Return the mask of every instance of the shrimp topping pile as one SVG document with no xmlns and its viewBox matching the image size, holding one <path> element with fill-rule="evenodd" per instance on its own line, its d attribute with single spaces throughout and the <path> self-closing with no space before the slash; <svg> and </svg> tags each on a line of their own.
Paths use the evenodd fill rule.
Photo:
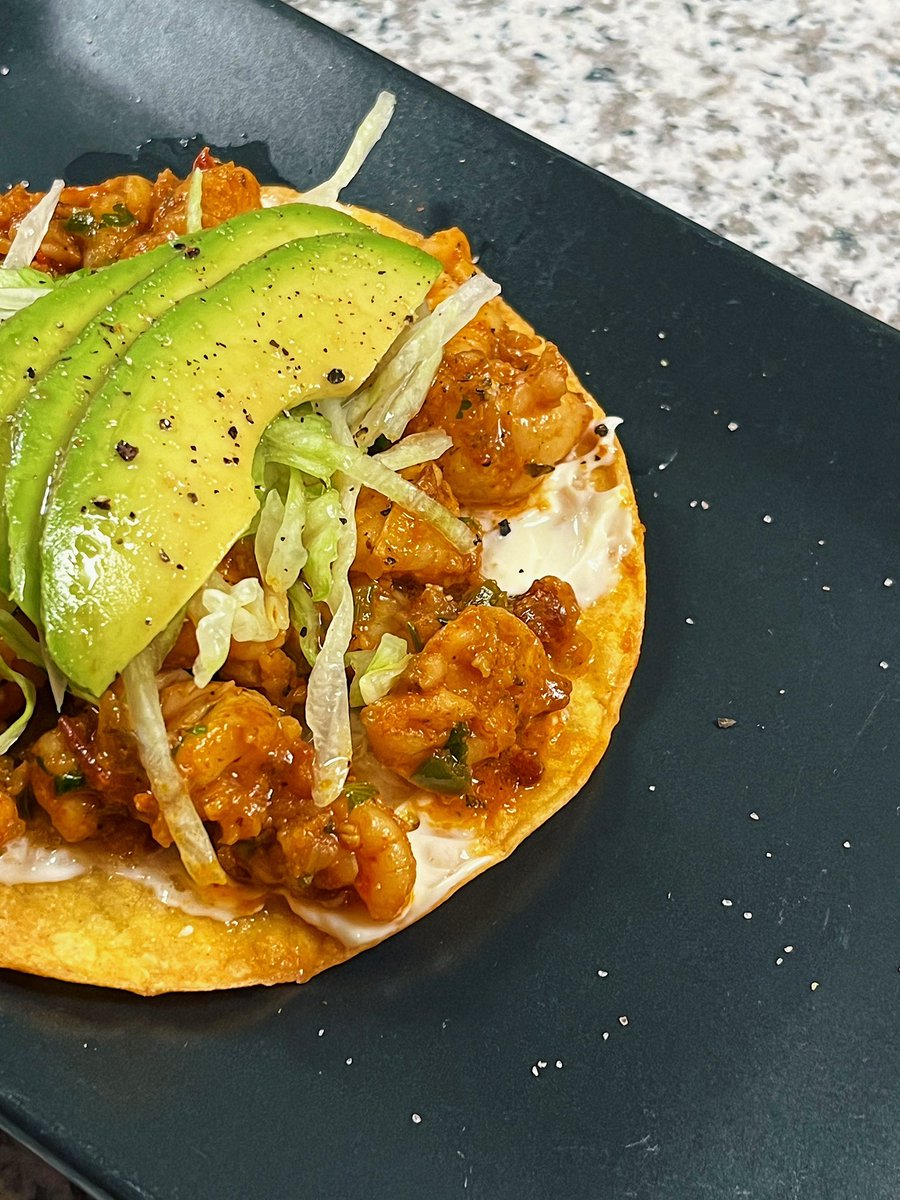
<svg viewBox="0 0 900 1200">
<path fill-rule="evenodd" d="M 501 508 L 525 500 L 538 485 L 540 478 L 566 457 L 580 441 L 591 421 L 592 411 L 585 395 L 570 389 L 566 364 L 556 347 L 510 327 L 503 302 L 495 299 L 486 304 L 478 315 L 446 345 L 442 361 L 423 407 L 407 428 L 409 433 L 441 428 L 453 441 L 453 446 L 440 460 L 444 479 L 463 506 Z M 442 298 L 449 286 L 470 277 L 475 271 L 467 241 L 458 229 L 437 234 L 426 241 L 425 248 L 442 262 L 445 273 L 435 286 L 434 298 Z"/>
<path fill-rule="evenodd" d="M 63 275 L 81 268 L 95 268 L 146 251 L 186 231 L 188 179 L 182 180 L 166 168 L 153 183 L 139 175 L 119 176 L 99 185 L 63 188 L 50 228 L 32 265 L 54 275 Z M 249 170 L 231 163 L 219 163 L 204 149 L 194 164 L 203 171 L 203 227 L 212 227 L 246 211 L 261 208 L 260 184 Z M 21 220 L 42 199 L 42 193 L 31 193 L 20 183 L 0 196 L 0 255 L 6 256 Z"/>
<path fill-rule="evenodd" d="M 517 617 L 502 608 L 475 606 L 466 609 L 431 638 L 407 673 L 399 689 L 362 710 L 362 721 L 373 750 L 381 762 L 408 779 L 426 780 L 420 769 L 440 749 L 445 748 L 453 730 L 465 726 L 466 762 L 471 766 L 509 751 L 528 722 L 536 716 L 563 708 L 567 704 L 571 686 L 568 680 L 554 671 L 538 638 Z"/>
<path fill-rule="evenodd" d="M 544 745 L 569 702 L 573 676 L 587 660 L 591 647 L 579 629 L 579 608 L 570 585 L 551 577 L 538 580 L 521 596 L 509 597 L 481 573 L 480 547 L 460 552 L 423 518 L 363 487 L 356 508 L 357 549 L 350 576 L 356 606 L 350 651 L 375 651 L 388 633 L 406 645 L 405 667 L 383 695 L 362 707 L 358 717 L 370 751 L 380 766 L 378 785 L 354 776 L 336 801 L 322 808 L 313 800 L 313 753 L 304 712 L 309 674 L 309 621 L 326 630 L 330 616 L 324 603 L 264 641 L 235 641 L 211 683 L 199 688 L 189 673 L 198 654 L 197 630 L 187 617 L 156 678 L 170 749 L 223 868 L 236 884 L 327 906 L 361 905 L 375 921 L 392 921 L 410 905 L 417 869 L 409 837 L 418 819 L 397 802 L 385 780 L 397 777 L 398 793 L 408 797 L 413 783 L 422 808 L 443 806 L 443 820 L 465 819 L 469 809 L 514 805 L 518 794 L 541 780 Z M 575 450 L 592 419 L 590 402 L 575 386 L 557 348 L 514 328 L 504 302 L 493 300 L 449 343 L 423 406 L 406 432 L 443 430 L 453 444 L 437 461 L 406 469 L 403 476 L 458 517 L 488 506 L 496 515 L 522 507 L 546 473 Z M 120 680 L 94 703 L 68 695 L 60 716 L 52 711 L 42 673 L 2 650 L 4 661 L 44 689 L 29 736 L 0 761 L 0 848 L 29 831 L 47 840 L 92 844 L 128 860 L 173 842 L 148 782 Z M 165 170 L 154 182 L 129 174 L 92 187 L 66 187 L 34 265 L 57 275 L 130 257 L 185 233 L 189 181 Z M 203 171 L 203 226 L 210 226 L 262 205 L 260 184 L 248 170 L 202 152 L 195 165 Z M 454 228 L 423 242 L 444 268 L 428 299 L 432 307 L 476 271 L 466 238 Z M 41 197 L 19 185 L 0 196 L 0 257 L 6 254 L 21 220 Z M 251 537 L 234 546 L 218 569 L 227 585 L 260 578 Z M 22 701 L 16 686 L 0 682 L 0 725 L 14 720 Z"/>
</svg>

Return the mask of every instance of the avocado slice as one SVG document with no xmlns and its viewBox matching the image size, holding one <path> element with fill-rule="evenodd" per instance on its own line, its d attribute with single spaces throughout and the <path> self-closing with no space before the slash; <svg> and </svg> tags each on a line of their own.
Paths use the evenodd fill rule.
<svg viewBox="0 0 900 1200">
<path fill-rule="evenodd" d="M 10 460 L 9 417 L 15 412 L 31 385 L 56 363 L 89 322 L 105 307 L 172 257 L 175 252 L 166 244 L 138 257 L 127 259 L 97 270 L 82 272 L 67 278 L 31 305 L 16 314 L 0 326 L 0 481 Z M 10 585 L 7 555 L 0 552 L 0 590 L 8 596 Z M 5 513 L 0 505 L 0 549 L 6 545 Z"/>
<path fill-rule="evenodd" d="M 108 373 L 140 334 L 181 299 L 214 285 L 239 266 L 290 240 L 332 232 L 362 231 L 364 227 L 348 215 L 320 206 L 293 204 L 248 212 L 223 224 L 175 242 L 176 256 L 130 289 L 90 321 L 62 359 L 31 386 L 12 415 L 10 460 L 5 482 L 6 544 L 0 528 L 0 557 L 9 547 L 9 595 L 33 621 L 38 618 L 40 512 L 57 456 L 63 452 L 76 425 Z"/>
<path fill-rule="evenodd" d="M 174 618 L 248 526 L 258 507 L 252 476 L 253 454 L 268 423 L 283 410 L 316 398 L 345 398 L 365 381 L 424 298 L 441 267 L 433 258 L 403 243 L 367 231 L 359 234 L 335 234 L 289 243 L 240 268 L 209 290 L 183 299 L 138 339 L 97 391 L 69 443 L 48 496 L 41 546 L 41 611 L 45 643 L 58 668 L 79 688 L 95 696 Z"/>
</svg>

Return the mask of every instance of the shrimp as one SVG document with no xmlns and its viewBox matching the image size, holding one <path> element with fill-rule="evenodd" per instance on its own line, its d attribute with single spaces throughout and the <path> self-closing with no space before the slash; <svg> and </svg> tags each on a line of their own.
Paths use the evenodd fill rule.
<svg viewBox="0 0 900 1200">
<path fill-rule="evenodd" d="M 409 903 L 416 877 L 416 864 L 406 831 L 394 815 L 377 801 L 368 800 L 356 805 L 336 830 L 342 844 L 353 852 L 357 866 L 357 873 L 352 885 L 374 920 L 389 921 L 399 916 Z"/>
<path fill-rule="evenodd" d="M 55 728 L 43 734 L 30 748 L 28 761 L 29 785 L 38 804 L 46 812 L 55 828 L 66 841 L 79 842 L 98 836 L 105 815 L 127 813 L 127 798 L 141 783 L 141 774 L 127 787 L 131 777 L 120 770 L 122 761 L 117 753 L 110 754 L 110 747 L 116 739 L 115 733 L 99 742 L 86 717 L 62 717 Z M 115 705 L 111 698 L 107 697 L 107 711 Z"/>
<path fill-rule="evenodd" d="M 568 583 L 553 576 L 545 576 L 533 582 L 526 592 L 511 599 L 511 609 L 537 636 L 552 661 L 565 669 L 574 669 L 582 665 L 590 653 L 590 642 L 577 628 L 581 610 L 572 588 Z"/>
<path fill-rule="evenodd" d="M 506 306 L 496 299 L 486 304 L 477 317 L 450 341 L 422 410 L 408 425 L 408 433 L 440 428 L 452 438 L 454 446 L 439 459 L 445 480 L 463 506 L 502 507 L 520 502 L 537 486 L 540 477 L 568 455 L 583 437 L 594 412 L 583 393 L 571 389 L 567 365 L 555 346 L 511 327 Z M 432 306 L 475 272 L 468 243 L 460 230 L 452 229 L 434 234 L 423 247 L 441 261 L 444 271 L 428 296 Z"/>
<path fill-rule="evenodd" d="M 65 187 L 33 265 L 59 276 L 82 267 L 94 268 L 142 252 L 185 233 L 189 179 L 182 180 L 166 168 L 153 183 L 139 175 L 118 176 L 94 187 Z M 243 212 L 261 207 L 260 185 L 251 172 L 232 163 L 219 163 L 206 152 L 202 157 L 203 177 L 202 207 L 204 227 L 211 227 Z M 21 220 L 41 200 L 43 193 L 31 193 L 20 183 L 0 196 L 0 257 L 6 256 Z"/>
<path fill-rule="evenodd" d="M 204 161 L 212 165 L 202 167 L 202 205 L 203 227 L 212 227 L 244 212 L 261 208 L 261 196 L 259 183 L 250 171 L 233 163 L 219 163 L 206 153 Z M 120 257 L 129 257 L 150 249 L 170 239 L 172 235 L 184 235 L 186 228 L 187 205 L 190 176 L 181 182 L 171 171 L 166 170 L 159 176 L 153 189 L 152 212 L 149 229 L 132 238 L 123 248 Z"/>
<path fill-rule="evenodd" d="M 36 267 L 62 275 L 83 266 L 95 266 L 116 259 L 119 251 L 150 218 L 150 200 L 152 184 L 141 176 L 125 175 L 91 187 L 67 187 L 62 190 L 57 207 L 34 263 Z M 0 197 L 0 256 L 7 253 L 22 219 L 42 198 L 43 193 L 29 193 L 23 184 L 18 184 Z"/>
<path fill-rule="evenodd" d="M 293 639 L 290 631 L 283 631 L 270 640 L 263 642 L 240 642 L 232 640 L 227 659 L 216 674 L 221 678 L 260 692 L 283 712 L 292 715 L 302 708 L 305 699 L 307 668 L 299 650 L 288 653 L 283 647 L 288 638 Z M 164 665 L 167 670 L 175 669 L 190 670 L 198 654 L 195 625 L 189 619 L 184 621 L 179 635 L 166 657 Z"/>
<path fill-rule="evenodd" d="M 557 348 L 520 333 L 484 314 L 490 305 L 449 344 L 422 410 L 409 425 L 410 433 L 439 427 L 453 439 L 453 447 L 439 459 L 445 478 L 462 505 L 502 507 L 522 500 L 537 486 L 540 476 L 547 473 L 579 443 L 593 414 L 585 396 L 569 389 L 567 367 Z"/>
<path fill-rule="evenodd" d="M 439 583 L 444 586 L 475 579 L 478 570 L 479 556 L 477 548 L 465 554 L 457 550 L 427 521 L 410 513 L 369 489 L 362 489 L 357 506 L 356 515 L 358 549 L 352 570 L 374 579 L 390 576 L 423 583 Z M 426 494 L 435 499 L 455 515 L 459 515 L 459 504 L 434 462 L 403 473 Z"/>
<path fill-rule="evenodd" d="M 292 797 L 310 797 L 312 750 L 304 740 L 298 721 L 283 715 L 259 693 L 222 682 L 200 690 L 190 681 L 179 681 L 161 689 L 161 702 L 170 737 L 175 746 L 174 757 L 203 819 L 220 825 L 220 841 L 227 845 L 260 835 L 269 823 L 272 800 L 285 791 Z M 156 801 L 149 795 L 143 803 L 144 811 L 150 813 Z"/>
<path fill-rule="evenodd" d="M 0 791 L 0 848 L 15 839 L 23 835 L 25 831 L 25 823 L 20 818 L 15 800 L 6 791 Z"/>
<path fill-rule="evenodd" d="M 301 672 L 305 659 L 299 664 L 282 647 L 287 634 L 283 632 L 268 642 L 242 642 L 232 641 L 229 655 L 218 674 L 223 678 L 259 692 L 285 713 L 292 714 L 297 710 L 302 711 L 306 695 L 306 671 Z"/>
<path fill-rule="evenodd" d="M 409 779 L 432 753 L 445 746 L 455 726 L 467 726 L 467 761 L 470 766 L 497 756 L 513 747 L 531 718 L 567 705 L 571 684 L 553 670 L 539 639 L 515 615 L 501 608 L 474 606 L 466 609 L 430 639 L 394 692 L 362 710 L 361 718 L 373 752 L 382 763 Z"/>
<path fill-rule="evenodd" d="M 465 602 L 435 585 L 408 588 L 394 583 L 390 578 L 362 584 L 354 580 L 355 614 L 352 649 L 375 649 L 384 633 L 391 633 L 406 640 L 411 651 L 418 651 L 430 637 L 456 616 Z"/>
</svg>

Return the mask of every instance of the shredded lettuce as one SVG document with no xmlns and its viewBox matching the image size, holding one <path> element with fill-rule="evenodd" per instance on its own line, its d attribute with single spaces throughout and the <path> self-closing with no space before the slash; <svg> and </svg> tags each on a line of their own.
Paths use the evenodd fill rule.
<svg viewBox="0 0 900 1200">
<path fill-rule="evenodd" d="M 49 275 L 30 267 L 0 270 L 0 323 L 49 293 L 52 289 L 54 281 Z"/>
<path fill-rule="evenodd" d="M 58 203 L 64 184 L 63 180 L 55 180 L 45 195 L 23 218 L 17 229 L 16 234 L 1 267 L 10 270 L 29 267 L 37 253 L 46 234 Z"/>
<path fill-rule="evenodd" d="M 276 487 L 270 488 L 265 497 L 261 510 L 255 536 L 255 553 L 261 576 L 266 586 L 275 592 L 286 593 L 298 579 L 308 554 L 303 535 L 307 509 L 307 495 L 301 474 L 295 470 L 289 470 L 285 498 Z"/>
<path fill-rule="evenodd" d="M 15 743 L 24 731 L 34 711 L 36 699 L 36 690 L 34 684 L 25 676 L 15 670 L 0 655 L 0 678 L 12 682 L 21 690 L 24 701 L 24 709 L 20 715 L 0 736 L 0 754 L 5 754 Z"/>
<path fill-rule="evenodd" d="M 409 422 L 421 409 L 441 361 L 445 344 L 476 316 L 485 303 L 500 293 L 500 286 L 482 274 L 476 274 L 411 327 L 404 340 L 379 364 L 367 386 L 352 399 L 347 409 L 348 421 L 359 446 L 370 447 L 381 435 L 392 443 L 400 437 Z"/>
<path fill-rule="evenodd" d="M 213 845 L 191 798 L 184 779 L 173 760 L 160 704 L 156 678 L 156 658 L 153 644 L 134 658 L 122 673 L 131 720 L 137 738 L 140 758 L 148 777 L 151 789 L 187 871 L 198 885 L 226 884 L 227 878 L 217 859 Z"/>
<path fill-rule="evenodd" d="M 5 754 L 15 743 L 24 731 L 34 711 L 37 690 L 31 680 L 16 670 L 0 656 L 0 678 L 15 684 L 22 692 L 24 707 L 19 717 L 0 734 L 0 754 Z M 9 611 L 0 608 L 0 639 L 17 659 L 43 668 L 43 657 L 39 645 Z"/>
<path fill-rule="evenodd" d="M 203 171 L 196 166 L 191 174 L 187 198 L 186 225 L 186 233 L 191 234 L 202 230 L 203 225 L 202 216 Z"/>
<path fill-rule="evenodd" d="M 395 96 L 383 90 L 378 96 L 375 104 L 359 126 L 342 161 L 332 176 L 303 195 L 302 200 L 306 203 L 331 207 L 336 205 L 340 193 L 354 178 L 370 153 L 385 131 L 392 117 L 396 102 Z"/>
<path fill-rule="evenodd" d="M 373 703 L 388 694 L 413 657 L 405 640 L 389 633 L 384 633 L 374 651 L 350 651 L 346 656 L 347 662 L 354 670 L 354 676 L 349 695 L 350 706 L 355 708 Z"/>
<path fill-rule="evenodd" d="M 301 649 L 310 666 L 313 666 L 318 655 L 320 618 L 319 612 L 308 588 L 301 580 L 288 590 L 291 622 L 297 633 Z"/>
<path fill-rule="evenodd" d="M 303 573 L 314 602 L 326 601 L 330 595 L 334 579 L 333 566 L 338 556 L 342 514 L 341 497 L 339 491 L 329 487 L 320 495 L 310 500 L 307 510 L 307 522 L 302 535 L 308 554 Z"/>
<path fill-rule="evenodd" d="M 394 471 L 398 471 L 427 462 L 436 460 L 453 445 L 452 439 L 441 431 L 429 431 L 410 435 L 376 455 L 378 462 Z"/>
<path fill-rule="evenodd" d="M 17 659 L 39 667 L 44 668 L 44 657 L 39 642 L 33 638 L 11 612 L 0 608 L 0 640 L 8 646 L 14 653 Z"/>
<path fill-rule="evenodd" d="M 468 553 L 476 542 L 471 529 L 443 506 L 380 461 L 380 455 L 368 455 L 351 445 L 343 445 L 320 430 L 310 417 L 293 418 L 289 416 L 278 418 L 268 427 L 262 441 L 262 452 L 273 461 L 288 465 L 314 477 L 327 481 L 337 472 L 380 493 L 409 511 L 421 516 L 436 528 L 459 550 Z"/>
<path fill-rule="evenodd" d="M 337 555 L 332 568 L 332 582 L 327 601 L 332 617 L 308 680 L 305 716 L 313 737 L 314 755 L 313 798 L 319 806 L 326 806 L 335 800 L 344 786 L 352 757 L 352 750 L 345 659 L 352 635 L 354 615 L 353 596 L 349 581 L 349 572 L 356 553 L 355 507 L 360 485 L 345 474 L 338 473 L 335 482 L 339 489 L 340 507 Z M 338 401 L 322 401 L 322 408 L 330 424 L 335 446 L 346 450 L 352 446 L 352 438 Z"/>
<path fill-rule="evenodd" d="M 45 290 L 53 286 L 54 282 L 53 278 L 45 272 L 32 267 L 8 268 L 5 261 L 0 266 L 0 289 L 9 290 L 40 288 L 43 295 Z"/>
<path fill-rule="evenodd" d="M 57 711 L 61 711 L 64 699 L 69 686 L 69 680 L 57 666 L 49 654 L 45 652 L 44 657 L 44 665 L 47 672 L 48 681 Z"/>
<path fill-rule="evenodd" d="M 188 613 L 195 624 L 198 652 L 192 667 L 194 678 L 198 687 L 205 687 L 227 659 L 232 639 L 239 642 L 265 642 L 273 639 L 288 626 L 288 605 L 285 596 L 264 590 L 258 579 L 249 577 L 231 586 L 215 572 L 188 605 Z"/>
</svg>

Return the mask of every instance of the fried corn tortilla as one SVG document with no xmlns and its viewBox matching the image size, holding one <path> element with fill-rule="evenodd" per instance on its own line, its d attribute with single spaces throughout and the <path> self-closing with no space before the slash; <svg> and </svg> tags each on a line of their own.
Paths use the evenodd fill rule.
<svg viewBox="0 0 900 1200">
<path fill-rule="evenodd" d="M 301 918 L 277 897 L 259 912 L 226 921 L 163 904 L 141 883 L 99 868 L 59 882 L 0 885 L 0 966 L 60 979 L 124 989 L 147 995 L 176 990 L 203 990 L 307 980 L 383 939 L 436 907 L 477 874 L 508 857 L 521 842 L 578 793 L 605 752 L 638 658 L 644 618 L 645 578 L 642 529 L 624 456 L 617 441 L 611 463 L 595 472 L 597 489 L 622 488 L 634 543 L 620 564 L 616 586 L 583 611 L 579 627 L 593 647 L 587 665 L 574 677 L 571 698 L 543 752 L 545 772 L 537 785 L 521 789 L 512 816 L 483 829 L 469 848 L 466 867 L 435 892 L 418 897 L 406 914 L 350 944 Z M 361 210 L 347 210 L 380 232 L 419 245 L 424 239 L 387 218 Z M 528 336 L 535 331 L 500 299 L 492 301 L 498 317 Z M 281 203 L 297 197 L 297 192 L 264 188 L 264 203 Z M 585 392 L 569 367 L 569 390 Z M 596 405 L 597 420 L 604 415 Z"/>
</svg>

